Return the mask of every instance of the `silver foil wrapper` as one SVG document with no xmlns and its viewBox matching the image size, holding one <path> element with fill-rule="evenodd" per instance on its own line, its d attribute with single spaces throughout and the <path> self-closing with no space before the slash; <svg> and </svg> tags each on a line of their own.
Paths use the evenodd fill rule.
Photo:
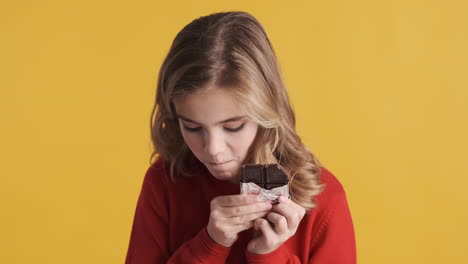
<svg viewBox="0 0 468 264">
<path fill-rule="evenodd" d="M 240 186 L 241 190 L 241 194 L 249 194 L 258 195 L 260 199 L 261 202 L 270 201 L 273 203 L 277 203 L 278 201 L 277 200 L 281 195 L 286 197 L 290 200 L 289 191 L 289 185 L 287 184 L 280 187 L 274 188 L 270 190 L 267 190 L 258 186 L 258 185 L 252 182 L 246 183 L 242 183 L 241 181 Z"/>
</svg>

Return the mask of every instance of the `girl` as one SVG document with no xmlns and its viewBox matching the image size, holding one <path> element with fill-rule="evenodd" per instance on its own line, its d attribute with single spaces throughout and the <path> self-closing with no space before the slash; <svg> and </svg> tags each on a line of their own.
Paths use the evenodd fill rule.
<svg viewBox="0 0 468 264">
<path fill-rule="evenodd" d="M 146 173 L 137 205 L 126 260 L 126 264 L 163 263 L 356 263 L 353 224 L 342 185 L 329 171 L 322 167 L 317 159 L 304 145 L 295 130 L 295 118 L 273 48 L 261 24 L 250 14 L 243 12 L 223 12 L 198 18 L 186 26 L 178 33 L 160 70 L 155 105 L 152 113 L 151 128 L 154 151 L 151 157 L 154 161 Z M 256 195 L 239 194 L 240 169 L 242 164 L 266 164 L 279 163 L 288 173 L 291 200 L 281 195 L 278 205 L 259 201 Z"/>
</svg>

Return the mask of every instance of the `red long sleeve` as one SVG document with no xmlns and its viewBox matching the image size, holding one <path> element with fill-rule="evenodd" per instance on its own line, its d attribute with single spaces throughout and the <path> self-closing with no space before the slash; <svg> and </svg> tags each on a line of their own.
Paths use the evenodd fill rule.
<svg viewBox="0 0 468 264">
<path fill-rule="evenodd" d="M 161 157 L 157 162 L 150 167 L 146 173 L 138 200 L 125 264 L 168 263 L 265 263 L 274 264 L 297 263 L 321 263 L 352 264 L 356 263 L 355 245 L 353 225 L 344 190 L 338 180 L 326 169 L 322 169 L 321 180 L 326 186 L 325 191 L 320 195 L 316 197 L 319 206 L 307 214 L 301 222 L 295 234 L 278 249 L 268 254 L 260 255 L 249 253 L 246 249 L 252 235 L 252 229 L 240 233 L 239 238 L 232 247 L 221 246 L 211 239 L 206 231 L 210 210 L 210 202 L 214 197 L 239 193 L 239 185 L 217 180 L 204 169 L 195 170 L 195 175 L 190 178 L 179 177 L 175 183 L 169 178 L 167 169 Z"/>
<path fill-rule="evenodd" d="M 355 264 L 357 260 L 356 257 L 356 249 L 354 229 L 353 224 L 344 189 L 339 181 L 327 170 L 322 168 L 321 181 L 326 184 L 326 188 L 324 192 L 316 198 L 319 206 L 302 220 L 296 234 L 304 232 L 311 235 L 310 244 L 301 242 L 296 235 L 289 240 L 281 247 L 277 250 L 269 254 L 263 255 L 247 254 L 248 263 L 269 263 L 273 264 L 294 263 L 325 264 Z M 296 246 L 302 248 L 302 252 L 309 252 L 307 258 L 303 254 L 301 259 L 296 255 L 291 254 L 291 250 Z M 297 247 L 292 251 L 297 251 Z M 291 245 L 294 240 L 295 244 Z M 308 222 L 308 225 L 303 225 Z"/>
<path fill-rule="evenodd" d="M 336 193 L 334 197 L 330 200 L 322 222 L 313 237 L 311 250 L 313 255 L 309 262 L 311 264 L 325 264 L 329 263 L 352 264 L 356 264 L 356 249 L 354 229 L 352 220 L 344 190 L 342 188 L 340 183 L 336 188 L 341 191 Z M 337 182 L 333 184 L 339 184 Z"/>
<path fill-rule="evenodd" d="M 159 173 L 163 173 L 162 167 L 159 167 L 154 169 L 150 168 L 146 174 L 138 201 L 134 220 L 126 262 L 127 264 L 162 263 L 185 263 L 189 264 L 202 263 L 225 263 L 231 249 L 217 244 L 210 238 L 205 229 L 203 229 L 192 239 L 182 244 L 174 253 L 170 255 L 169 240 L 169 214 L 170 210 L 169 206 L 168 195 L 164 189 L 167 183 L 167 177 L 154 177 Z M 162 182 L 154 182 L 159 179 Z"/>
<path fill-rule="evenodd" d="M 301 263 L 299 259 L 296 255 L 292 254 L 283 246 L 281 246 L 281 247 L 274 251 L 270 253 L 262 255 L 249 253 L 246 253 L 246 257 L 247 263 L 252 264 L 268 263 L 275 264 L 299 264 Z"/>
</svg>

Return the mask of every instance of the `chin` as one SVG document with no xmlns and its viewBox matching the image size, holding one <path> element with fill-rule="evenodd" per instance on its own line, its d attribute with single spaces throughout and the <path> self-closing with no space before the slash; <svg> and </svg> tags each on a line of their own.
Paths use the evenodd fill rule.
<svg viewBox="0 0 468 264">
<path fill-rule="evenodd" d="M 213 177 L 219 180 L 226 181 L 230 180 L 231 181 L 235 182 L 238 180 L 237 173 L 235 173 L 231 171 L 219 171 L 209 170 Z"/>
<path fill-rule="evenodd" d="M 233 177 L 233 173 L 229 171 L 216 171 L 210 170 L 210 171 L 213 176 L 214 177 L 220 180 L 228 180 L 232 178 Z"/>
</svg>

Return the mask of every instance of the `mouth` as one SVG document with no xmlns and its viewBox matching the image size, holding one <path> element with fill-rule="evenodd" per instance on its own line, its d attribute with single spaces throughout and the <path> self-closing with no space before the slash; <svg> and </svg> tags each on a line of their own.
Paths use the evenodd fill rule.
<svg viewBox="0 0 468 264">
<path fill-rule="evenodd" d="M 221 166 L 226 164 L 232 161 L 226 161 L 224 162 L 207 162 L 212 166 L 216 166 L 214 167 L 218 166 Z"/>
</svg>

